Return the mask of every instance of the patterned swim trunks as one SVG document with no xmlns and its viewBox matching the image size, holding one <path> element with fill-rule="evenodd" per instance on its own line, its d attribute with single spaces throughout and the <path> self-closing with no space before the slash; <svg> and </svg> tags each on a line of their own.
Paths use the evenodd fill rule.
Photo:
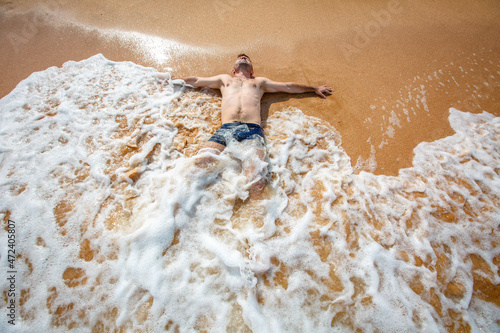
<svg viewBox="0 0 500 333">
<path fill-rule="evenodd" d="M 265 142 L 264 132 L 261 126 L 253 123 L 233 122 L 223 124 L 212 136 L 209 140 L 210 141 L 218 143 L 227 147 L 227 143 L 231 140 L 236 140 L 239 142 L 260 137 L 262 138 L 263 142 Z"/>
</svg>

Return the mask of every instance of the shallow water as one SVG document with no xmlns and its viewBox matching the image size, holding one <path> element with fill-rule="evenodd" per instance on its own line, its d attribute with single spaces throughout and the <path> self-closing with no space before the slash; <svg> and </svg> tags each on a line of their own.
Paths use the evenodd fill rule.
<svg viewBox="0 0 500 333">
<path fill-rule="evenodd" d="M 172 82 L 155 79 L 156 70 L 128 62 L 116 63 L 99 56 L 33 74 L 1 101 L 0 150 L 1 194 L 0 210 L 5 224 L 0 240 L 3 258 L 8 250 L 8 220 L 15 221 L 15 297 L 9 297 L 10 281 L 2 279 L 2 332 L 13 328 L 7 321 L 9 299 L 16 299 L 16 330 L 65 331 L 71 327 L 83 332 L 118 331 L 252 331 L 256 332 L 353 331 L 495 331 L 500 329 L 500 246 L 499 230 L 500 220 L 500 119 L 488 113 L 472 114 L 450 109 L 449 121 L 456 135 L 417 146 L 412 168 L 402 169 L 397 177 L 381 176 L 366 172 L 354 173 L 337 130 L 322 120 L 307 116 L 299 109 L 287 108 L 270 116 L 265 127 L 268 155 L 266 166 L 268 183 L 261 202 L 247 200 L 249 190 L 240 164 L 249 158 L 245 144 L 232 144 L 205 169 L 197 168 L 195 154 L 220 124 L 220 97 L 208 90 L 192 91 Z M 3 272 L 13 269 L 3 260 Z"/>
</svg>

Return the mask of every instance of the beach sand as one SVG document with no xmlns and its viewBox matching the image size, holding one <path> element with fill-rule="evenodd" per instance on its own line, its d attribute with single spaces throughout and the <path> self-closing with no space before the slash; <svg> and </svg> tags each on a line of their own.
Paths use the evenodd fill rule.
<svg viewBox="0 0 500 333">
<path fill-rule="evenodd" d="M 311 115 L 326 120 L 339 131 L 353 167 L 359 161 L 357 170 L 369 170 L 378 174 L 397 175 L 399 169 L 411 166 L 414 146 L 423 141 L 431 141 L 453 134 L 448 122 L 448 109 L 453 106 L 463 111 L 478 112 L 484 110 L 500 116 L 500 93 L 498 79 L 488 79 L 488 74 L 497 74 L 500 63 L 500 4 L 496 1 L 425 1 L 416 3 L 407 1 L 317 1 L 311 2 L 287 1 L 276 3 L 257 1 L 250 6 L 238 0 L 197 2 L 177 1 L 151 4 L 139 1 L 81 1 L 83 2 L 54 1 L 2 1 L 0 15 L 0 60 L 2 64 L 0 96 L 5 96 L 22 80 L 34 72 L 72 60 L 78 61 L 99 53 L 114 61 L 129 61 L 163 70 L 170 67 L 175 78 L 190 75 L 206 76 L 230 72 L 236 54 L 244 52 L 252 58 L 257 76 L 264 76 L 279 81 L 295 81 L 315 85 L 327 84 L 334 88 L 334 94 L 325 101 L 311 96 L 266 96 L 264 102 L 271 114 L 287 106 L 297 107 Z M 121 38 L 110 37 L 109 31 L 142 32 L 195 47 L 180 60 L 173 52 L 168 59 L 152 59 L 145 50 Z M 405 119 L 393 115 L 399 109 L 404 108 Z"/>
</svg>

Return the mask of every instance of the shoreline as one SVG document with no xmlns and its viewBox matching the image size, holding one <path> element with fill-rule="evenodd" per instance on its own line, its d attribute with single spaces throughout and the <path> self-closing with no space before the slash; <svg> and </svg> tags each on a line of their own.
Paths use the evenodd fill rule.
<svg viewBox="0 0 500 333">
<path fill-rule="evenodd" d="M 189 22 L 200 21 L 207 24 L 182 25 L 183 16 L 193 4 L 172 3 L 168 9 L 171 29 L 153 14 L 149 21 L 140 19 L 156 10 L 153 6 L 142 8 L 132 5 L 118 10 L 117 3 L 100 4 L 91 12 L 91 3 L 76 4 L 60 1 L 51 16 L 66 15 L 69 22 L 79 19 L 80 23 L 49 23 L 46 14 L 37 14 L 29 0 L 16 6 L 0 4 L 0 42 L 2 46 L 0 61 L 4 64 L 0 94 L 2 98 L 31 73 L 72 60 L 79 61 L 99 53 L 114 61 L 129 61 L 163 71 L 171 67 L 173 77 L 192 75 L 206 76 L 229 72 L 235 54 L 242 52 L 249 54 L 256 66 L 256 75 L 268 77 L 278 81 L 294 81 L 313 85 L 328 84 L 334 88 L 334 94 L 325 100 L 304 96 L 285 98 L 267 95 L 265 102 L 270 104 L 269 114 L 290 106 L 300 108 L 305 114 L 326 120 L 340 132 L 345 149 L 354 168 L 358 164 L 357 171 L 370 171 L 376 174 L 397 175 L 399 170 L 411 166 L 414 148 L 422 141 L 432 141 L 454 134 L 448 122 L 448 109 L 453 107 L 466 112 L 488 112 L 500 117 L 500 91 L 497 77 L 500 66 L 500 41 L 495 37 L 500 30 L 500 24 L 492 22 L 500 13 L 500 7 L 491 1 L 482 1 L 469 8 L 471 1 L 414 4 L 404 1 L 379 1 L 368 4 L 350 5 L 339 3 L 334 6 L 326 0 L 324 13 L 292 1 L 282 17 L 266 26 L 245 26 L 239 22 L 242 16 L 231 3 L 225 9 L 213 10 L 213 17 L 202 11 L 189 17 Z M 251 12 L 252 16 L 265 18 L 280 9 L 258 2 Z M 250 47 L 231 46 L 245 28 L 251 31 L 241 39 Z M 206 29 L 216 23 L 235 29 Z M 376 160 L 377 168 L 369 167 L 369 159 Z M 117 14 L 105 21 L 101 18 L 104 14 Z M 147 50 L 165 50 L 153 56 Z M 180 46 L 173 40 L 183 40 L 187 46 Z M 321 35 L 314 35 L 323 29 L 329 29 Z M 219 51 L 214 51 L 218 41 Z"/>
</svg>

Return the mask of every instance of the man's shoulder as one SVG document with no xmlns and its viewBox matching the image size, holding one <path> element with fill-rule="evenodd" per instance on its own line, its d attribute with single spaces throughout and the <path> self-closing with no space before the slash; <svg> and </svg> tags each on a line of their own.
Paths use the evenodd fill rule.
<svg viewBox="0 0 500 333">
<path fill-rule="evenodd" d="M 267 82 L 271 82 L 269 81 L 271 80 L 265 77 L 255 77 L 254 79 L 255 83 L 256 83 L 261 86 L 264 86 Z"/>
</svg>

